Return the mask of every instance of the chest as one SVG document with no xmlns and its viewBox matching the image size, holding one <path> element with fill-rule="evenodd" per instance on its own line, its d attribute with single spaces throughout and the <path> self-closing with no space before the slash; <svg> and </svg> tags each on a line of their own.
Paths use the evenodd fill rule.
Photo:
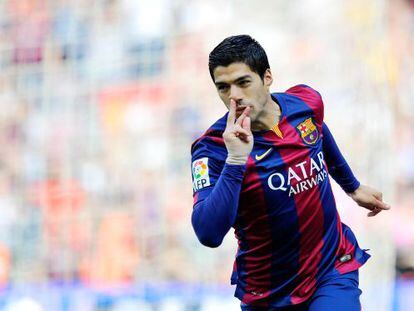
<svg viewBox="0 0 414 311">
<path fill-rule="evenodd" d="M 242 191 L 255 196 L 260 195 L 265 196 L 267 201 L 281 201 L 288 200 L 300 193 L 308 192 L 310 193 L 327 179 L 327 170 L 324 158 L 321 133 L 312 122 L 312 119 L 305 119 L 294 126 L 281 124 L 281 135 L 274 131 L 268 131 L 260 135 L 256 135 L 254 146 L 248 161 L 246 173 Z"/>
</svg>

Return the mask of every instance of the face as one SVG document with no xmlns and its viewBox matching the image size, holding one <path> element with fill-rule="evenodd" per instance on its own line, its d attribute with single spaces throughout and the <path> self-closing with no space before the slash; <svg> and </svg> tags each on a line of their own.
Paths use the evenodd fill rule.
<svg viewBox="0 0 414 311">
<path fill-rule="evenodd" d="M 254 122 L 261 114 L 269 98 L 269 88 L 273 80 L 269 69 L 265 72 L 263 80 L 261 79 L 259 75 L 251 70 L 249 66 L 243 63 L 237 62 L 238 63 L 233 63 L 228 66 L 219 66 L 214 69 L 213 74 L 215 83 L 219 96 L 229 110 L 231 98 L 235 100 L 237 104 L 237 109 L 236 111 L 237 117 L 241 114 L 246 107 L 250 106 L 250 113 L 251 121 Z"/>
</svg>

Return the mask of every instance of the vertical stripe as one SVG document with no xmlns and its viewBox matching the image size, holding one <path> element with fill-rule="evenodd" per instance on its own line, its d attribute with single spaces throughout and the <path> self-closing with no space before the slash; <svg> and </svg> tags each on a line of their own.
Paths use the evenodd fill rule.
<svg viewBox="0 0 414 311">
<path fill-rule="evenodd" d="M 299 270 L 300 266 L 299 259 L 299 249 L 300 245 L 298 221 L 294 199 L 293 197 L 289 197 L 283 189 L 274 190 L 268 186 L 269 178 L 276 188 L 280 188 L 282 179 L 287 183 L 287 166 L 279 152 L 279 145 L 281 141 L 272 131 L 268 131 L 261 136 L 266 146 L 273 146 L 273 151 L 265 160 L 260 162 L 262 180 L 266 182 L 264 189 L 270 224 L 272 232 L 272 301 L 277 301 L 282 305 L 287 305 L 291 303 L 290 298 L 291 291 L 298 285 L 298 280 L 295 276 Z M 279 123 L 281 126 L 285 121 L 284 116 Z M 275 173 L 280 175 L 275 177 Z M 284 138 L 284 142 L 288 141 Z"/>
<path fill-rule="evenodd" d="M 326 182 L 322 183 L 318 185 L 320 196 L 320 200 L 322 201 L 324 218 L 324 246 L 322 250 L 322 256 L 323 260 L 320 262 L 319 269 L 319 274 L 317 277 L 318 281 L 322 277 L 325 272 L 332 269 L 336 259 L 336 251 L 338 248 L 340 236 L 341 229 L 340 225 L 341 225 L 338 212 L 337 213 L 336 205 L 329 179 L 327 178 Z M 327 170 L 326 163 L 324 168 Z"/>
<path fill-rule="evenodd" d="M 324 233 L 323 237 L 324 245 L 322 249 L 322 261 L 319 263 L 317 279 L 319 280 L 324 273 L 332 268 L 336 258 L 335 253 L 339 243 L 340 233 L 337 224 L 340 223 L 339 216 L 337 212 L 335 200 L 330 183 L 329 178 L 325 182 L 318 184 L 319 196 L 323 206 L 324 228 Z M 307 86 L 293 87 L 293 90 L 290 94 L 297 98 L 295 102 L 297 109 L 301 109 L 310 110 L 313 115 L 319 131 L 319 144 L 322 144 L 321 140 L 323 139 L 322 134 L 323 112 L 323 103 L 320 95 L 318 92 Z M 328 173 L 328 169 L 324 160 L 324 168 Z M 319 150 L 324 150 L 320 146 Z"/>
<path fill-rule="evenodd" d="M 315 288 L 319 264 L 322 259 L 322 250 L 324 243 L 323 239 L 324 229 L 324 221 L 323 208 L 317 186 L 310 189 L 293 194 L 297 212 L 300 236 L 299 258 L 300 268 L 298 272 L 298 276 L 300 283 L 293 291 L 291 299 L 293 304 L 299 303 L 309 298 L 312 294 Z M 311 151 L 307 148 L 302 148 L 298 149 L 298 139 L 301 139 L 296 129 L 296 124 L 292 124 L 288 123 L 283 130 L 286 137 L 292 138 L 292 142 L 296 140 L 296 144 L 293 143 L 284 145 L 279 151 L 285 163 L 292 163 L 291 169 L 299 176 L 303 175 L 300 168 L 292 165 L 306 161 L 303 166 L 305 172 L 311 172 Z M 295 187 L 300 183 L 295 178 L 291 178 L 291 187 Z M 301 143 L 302 147 L 307 147 L 302 141 Z"/>
<path fill-rule="evenodd" d="M 329 181 L 325 183 L 318 185 L 324 210 L 325 225 L 324 232 L 324 246 L 322 250 L 323 260 L 319 266 L 319 271 L 318 280 L 322 277 L 325 272 L 335 267 L 339 273 L 345 273 L 357 269 L 363 262 L 360 263 L 355 257 L 355 246 L 344 234 L 340 217 L 336 207 L 334 196 Z M 351 255 L 352 259 L 344 263 L 340 262 L 338 259 L 344 255 Z"/>
<path fill-rule="evenodd" d="M 271 268 L 271 248 L 272 238 L 266 208 L 266 204 L 260 177 L 257 172 L 255 163 L 252 157 L 249 157 L 243 187 L 240 197 L 238 213 L 238 228 L 239 226 L 243 229 L 235 234 L 243 233 L 244 239 L 240 235 L 239 239 L 245 241 L 240 246 L 239 259 L 244 267 L 244 273 L 239 273 L 240 281 L 245 284 L 245 291 L 241 299 L 243 303 L 248 304 L 256 302 L 254 305 L 267 306 L 266 302 L 270 292 L 271 286 L 270 274 Z"/>
</svg>

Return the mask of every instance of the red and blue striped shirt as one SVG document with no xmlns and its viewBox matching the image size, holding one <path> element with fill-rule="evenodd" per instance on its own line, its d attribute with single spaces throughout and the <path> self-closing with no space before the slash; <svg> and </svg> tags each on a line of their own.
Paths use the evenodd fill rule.
<svg viewBox="0 0 414 311">
<path fill-rule="evenodd" d="M 308 86 L 298 85 L 282 93 L 271 94 L 274 101 L 278 103 L 282 113 L 277 129 L 253 132 L 254 145 L 246 165 L 230 165 L 225 163 L 227 152 L 222 136 L 226 126 L 227 114 L 211 126 L 192 146 L 192 162 L 194 201 L 192 224 L 198 238 L 205 246 L 218 247 L 232 226 L 238 241 L 238 246 L 231 283 L 237 285 L 235 295 L 246 305 L 275 307 L 297 304 L 309 299 L 317 287 L 320 277 L 334 269 L 341 274 L 358 269 L 370 256 L 359 247 L 352 231 L 342 223 L 338 214 L 328 175 L 332 176 L 347 193 L 359 188 L 359 183 L 341 154 L 327 127 L 323 122 L 323 103 L 320 94 Z"/>
</svg>

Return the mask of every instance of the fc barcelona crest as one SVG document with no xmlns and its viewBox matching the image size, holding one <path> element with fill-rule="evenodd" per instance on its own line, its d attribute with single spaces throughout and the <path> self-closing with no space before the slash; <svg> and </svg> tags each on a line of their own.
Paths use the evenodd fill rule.
<svg viewBox="0 0 414 311">
<path fill-rule="evenodd" d="M 314 123 L 313 122 L 312 118 L 309 118 L 304 121 L 300 123 L 297 127 L 299 131 L 304 142 L 311 145 L 316 143 L 318 139 L 319 135 L 318 131 Z"/>
</svg>

